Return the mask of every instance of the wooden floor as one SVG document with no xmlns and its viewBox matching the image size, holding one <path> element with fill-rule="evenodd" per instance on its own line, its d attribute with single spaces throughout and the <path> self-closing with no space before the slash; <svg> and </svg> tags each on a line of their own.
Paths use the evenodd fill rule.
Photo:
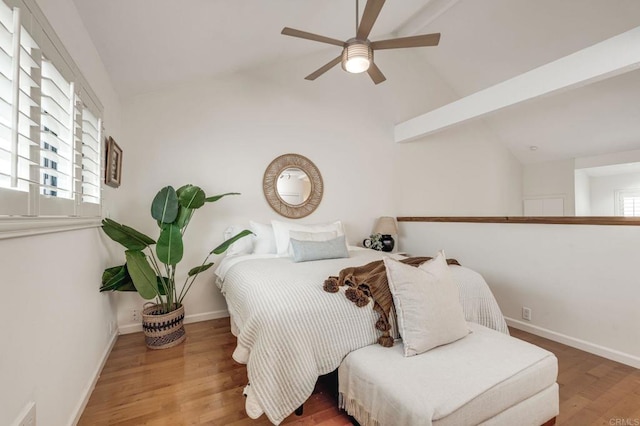
<svg viewBox="0 0 640 426">
<path fill-rule="evenodd" d="M 220 319 L 187 325 L 188 341 L 177 347 L 159 351 L 146 350 L 141 333 L 120 336 L 104 368 L 101 376 L 79 423 L 88 426 L 111 425 L 270 425 L 264 415 L 258 420 L 251 420 L 245 415 L 242 391 L 247 382 L 245 366 L 235 363 L 231 358 L 236 338 L 231 334 L 228 319 Z M 640 425 L 640 371 L 518 330 L 512 330 L 512 335 L 554 352 L 559 359 L 560 413 L 557 424 L 582 426 L 586 425 L 633 426 Z M 291 415 L 282 424 L 323 425 L 351 425 L 351 419 L 336 408 L 335 376 L 328 376 L 320 380 L 312 397 L 304 404 L 304 414 L 299 417 Z"/>
</svg>

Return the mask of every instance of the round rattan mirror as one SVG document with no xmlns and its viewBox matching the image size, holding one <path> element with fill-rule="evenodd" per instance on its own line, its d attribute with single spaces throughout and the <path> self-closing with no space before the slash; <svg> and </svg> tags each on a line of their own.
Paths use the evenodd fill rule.
<svg viewBox="0 0 640 426">
<path fill-rule="evenodd" d="M 313 162 L 304 156 L 296 154 L 285 154 L 278 157 L 271 162 L 265 171 L 263 179 L 263 191 L 270 206 L 281 215 L 288 218 L 301 218 L 309 215 L 318 207 L 323 195 L 323 183 L 321 174 Z"/>
</svg>

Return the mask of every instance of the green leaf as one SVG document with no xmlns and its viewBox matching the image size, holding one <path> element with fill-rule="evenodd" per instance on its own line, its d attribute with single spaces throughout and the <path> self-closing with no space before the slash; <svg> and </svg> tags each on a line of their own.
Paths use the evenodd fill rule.
<svg viewBox="0 0 640 426">
<path fill-rule="evenodd" d="M 149 264 L 146 256 L 143 252 L 136 250 L 128 250 L 125 252 L 127 264 L 127 268 L 137 291 L 143 298 L 149 300 L 157 296 L 159 292 L 157 286 L 157 278 L 156 274 Z"/>
<path fill-rule="evenodd" d="M 193 276 L 200 273 L 205 271 L 211 267 L 215 263 L 209 263 L 207 264 L 192 268 L 188 273 L 188 276 Z"/>
<path fill-rule="evenodd" d="M 113 267 L 105 269 L 102 276 L 102 283 L 104 284 L 109 281 L 122 272 L 124 271 L 125 265 L 123 264 L 124 265 L 120 265 Z"/>
<path fill-rule="evenodd" d="M 136 230 L 125 225 L 120 224 L 110 219 L 106 218 L 102 222 L 102 228 L 106 235 L 110 237 L 114 241 L 122 245 L 130 250 L 141 250 L 152 244 L 156 243 L 154 240 Z"/>
<path fill-rule="evenodd" d="M 157 241 L 156 250 L 157 255 L 160 262 L 170 265 L 176 265 L 183 258 L 183 244 L 182 237 L 179 226 L 172 224 L 165 224 Z"/>
<path fill-rule="evenodd" d="M 173 187 L 168 186 L 161 189 L 155 196 L 151 206 L 151 214 L 153 218 L 164 223 L 170 223 L 174 222 L 177 216 L 179 207 L 177 194 Z"/>
<path fill-rule="evenodd" d="M 210 254 L 214 254 L 218 255 L 224 253 L 229 247 L 232 244 L 238 240 L 254 233 L 248 230 L 244 230 L 239 233 L 233 237 L 227 240 L 210 252 Z"/>
<path fill-rule="evenodd" d="M 222 198 L 229 195 L 240 195 L 240 193 L 233 192 L 231 193 L 227 193 L 219 195 L 208 197 L 204 200 L 207 202 L 213 202 L 217 201 Z"/>
<path fill-rule="evenodd" d="M 201 207 L 204 205 L 206 196 L 204 191 L 201 188 L 191 185 L 184 186 L 179 196 L 179 201 L 182 207 L 192 209 L 196 209 Z"/>
<path fill-rule="evenodd" d="M 185 185 L 184 185 L 176 190 L 176 193 L 178 197 L 179 198 L 184 190 L 193 185 L 189 184 Z"/>
<path fill-rule="evenodd" d="M 136 291 L 135 287 L 128 272 L 125 264 L 110 268 L 106 268 L 102 276 L 102 285 L 100 288 L 100 292 L 109 291 Z"/>
<path fill-rule="evenodd" d="M 193 211 L 194 210 L 180 206 L 178 216 L 175 222 L 176 225 L 181 229 L 185 227 L 188 222 Z"/>
<path fill-rule="evenodd" d="M 164 296 L 167 294 L 163 285 L 163 281 L 165 284 L 169 289 L 171 292 L 171 285 L 168 279 L 169 278 L 157 276 L 157 284 L 158 292 L 159 294 Z"/>
</svg>

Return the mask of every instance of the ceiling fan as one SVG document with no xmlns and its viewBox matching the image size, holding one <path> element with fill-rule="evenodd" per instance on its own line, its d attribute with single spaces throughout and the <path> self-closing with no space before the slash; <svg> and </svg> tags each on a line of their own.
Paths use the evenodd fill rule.
<svg viewBox="0 0 640 426">
<path fill-rule="evenodd" d="M 358 0 L 356 0 L 356 36 L 344 42 L 339 40 L 287 27 L 283 28 L 281 34 L 339 46 L 343 49 L 341 54 L 306 77 L 307 80 L 314 80 L 341 62 L 343 70 L 352 73 L 358 73 L 367 72 L 375 84 L 381 83 L 387 79 L 374 62 L 373 53 L 376 50 L 431 46 L 437 46 L 440 39 L 440 33 L 422 35 L 377 41 L 370 41 L 368 37 L 386 0 L 368 0 L 361 20 L 358 24 Z"/>
</svg>

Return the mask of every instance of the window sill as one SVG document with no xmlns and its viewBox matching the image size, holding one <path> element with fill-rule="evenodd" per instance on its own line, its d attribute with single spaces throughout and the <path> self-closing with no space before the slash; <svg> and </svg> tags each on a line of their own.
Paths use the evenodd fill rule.
<svg viewBox="0 0 640 426">
<path fill-rule="evenodd" d="M 14 238 L 69 231 L 98 227 L 101 225 L 101 217 L 84 218 L 74 217 L 0 217 L 0 240 Z"/>
</svg>

